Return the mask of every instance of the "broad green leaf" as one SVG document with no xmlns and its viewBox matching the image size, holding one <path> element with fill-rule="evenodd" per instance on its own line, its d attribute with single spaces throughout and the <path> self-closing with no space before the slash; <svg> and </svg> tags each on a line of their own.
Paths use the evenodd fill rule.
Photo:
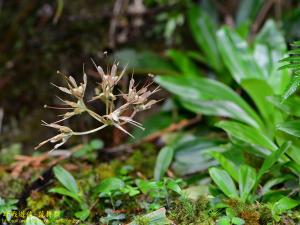
<svg viewBox="0 0 300 225">
<path fill-rule="evenodd" d="M 162 178 L 169 167 L 172 161 L 173 156 L 174 154 L 174 150 L 172 147 L 166 146 L 160 150 L 158 157 L 157 156 L 154 172 L 154 179 L 157 180 L 161 180 L 161 178 Z"/>
<path fill-rule="evenodd" d="M 37 217 L 33 216 L 34 215 L 30 215 L 26 218 L 25 225 L 45 225 L 42 220 Z"/>
<path fill-rule="evenodd" d="M 225 64 L 231 73 L 234 79 L 239 83 L 244 79 L 251 78 L 264 79 L 264 75 L 254 59 L 254 57 L 251 52 L 248 46 L 247 41 L 242 39 L 238 34 L 228 28 L 224 27 L 217 32 L 218 42 L 218 46 L 222 57 Z"/>
<path fill-rule="evenodd" d="M 264 25 L 259 34 L 255 37 L 254 44 L 254 51 L 253 53 L 255 61 L 260 68 L 263 73 L 266 80 L 272 89 L 275 94 L 280 95 L 283 93 L 287 86 L 290 81 L 290 76 L 288 72 L 283 70 L 278 70 L 278 62 L 285 54 L 287 48 L 283 33 L 278 29 L 276 22 L 272 20 L 268 20 Z"/>
<path fill-rule="evenodd" d="M 152 225 L 165 225 L 172 224 L 172 221 L 169 220 L 166 215 L 166 210 L 164 207 L 153 212 L 147 214 L 143 216 L 143 218 L 147 219 L 147 224 Z M 132 222 L 127 225 L 139 225 L 140 223 L 139 224 L 136 220 Z"/>
<path fill-rule="evenodd" d="M 293 178 L 295 177 L 290 174 L 286 175 L 285 175 L 281 177 L 277 177 L 273 179 L 267 181 L 262 187 L 261 191 L 260 191 L 262 196 L 266 194 L 271 191 L 271 188 L 274 187 L 274 186 L 284 182 L 288 180 L 290 180 L 295 179 Z"/>
<path fill-rule="evenodd" d="M 272 211 L 276 214 L 281 214 L 293 208 L 294 208 L 300 204 L 299 200 L 294 200 L 290 198 L 286 197 L 283 197 L 283 198 L 276 202 L 273 207 Z"/>
<path fill-rule="evenodd" d="M 211 67 L 217 71 L 221 71 L 223 66 L 222 67 L 222 62 L 219 53 L 216 42 L 216 27 L 212 19 L 199 7 L 194 6 L 189 10 L 188 15 L 188 20 L 190 29 L 195 40 L 199 47 L 203 52 L 207 60 L 206 61 Z"/>
<path fill-rule="evenodd" d="M 81 200 L 79 196 L 75 193 L 70 191 L 65 188 L 61 187 L 56 187 L 58 188 L 53 188 L 48 191 L 51 193 L 55 193 L 67 196 L 72 198 L 80 203 L 81 203 Z"/>
<path fill-rule="evenodd" d="M 166 183 L 168 189 L 172 190 L 178 194 L 181 194 L 182 192 L 181 188 L 180 187 L 177 183 L 176 181 L 169 179 L 168 179 Z"/>
<path fill-rule="evenodd" d="M 238 180 L 240 194 L 241 200 L 245 202 L 255 184 L 256 180 L 256 174 L 255 170 L 251 167 L 247 165 L 242 165 L 239 169 L 239 182 Z"/>
<path fill-rule="evenodd" d="M 233 217 L 231 221 L 233 223 L 231 224 L 237 225 L 241 225 L 245 224 L 245 221 L 241 218 L 237 217 Z"/>
<path fill-rule="evenodd" d="M 71 174 L 62 167 L 60 166 L 55 166 L 53 169 L 54 174 L 57 179 L 58 179 L 61 184 L 71 192 L 77 194 L 79 193 L 78 187 L 74 178 Z"/>
<path fill-rule="evenodd" d="M 188 56 L 184 53 L 177 50 L 168 50 L 167 55 L 168 56 L 171 58 L 176 66 L 184 75 L 189 76 L 203 76 L 203 75 L 198 68 Z"/>
<path fill-rule="evenodd" d="M 95 187 L 95 192 L 98 194 L 102 193 L 107 194 L 113 191 L 118 190 L 119 190 L 125 186 L 125 185 L 124 181 L 120 179 L 115 177 L 110 177 L 112 178 L 107 178 L 102 181 L 101 182 L 100 184 Z"/>
<path fill-rule="evenodd" d="M 79 211 L 74 214 L 76 218 L 78 218 L 82 221 L 84 221 L 88 218 L 90 214 L 90 210 L 89 209 L 85 209 L 81 211 Z"/>
<path fill-rule="evenodd" d="M 276 107 L 286 114 L 288 115 L 300 117 L 300 99 L 299 97 L 294 95 L 294 96 L 291 97 L 282 102 L 282 99 L 278 96 L 267 97 L 268 101 L 269 101 Z"/>
<path fill-rule="evenodd" d="M 136 184 L 139 188 L 144 194 L 148 194 L 151 191 L 158 189 L 158 187 L 157 182 L 153 181 L 150 181 L 138 179 L 136 180 Z"/>
<path fill-rule="evenodd" d="M 234 183 L 229 174 L 224 170 L 217 168 L 210 168 L 209 171 L 209 173 L 214 182 L 227 197 L 232 198 L 238 198 L 238 194 Z"/>
<path fill-rule="evenodd" d="M 219 162 L 223 169 L 225 169 L 236 182 L 240 181 L 239 180 L 239 174 L 237 168 L 232 161 L 228 160 L 222 153 L 218 152 L 214 151 L 216 152 L 211 152 L 211 155 Z"/>
<path fill-rule="evenodd" d="M 230 218 L 226 216 L 224 217 L 223 217 L 217 220 L 217 225 L 231 225 Z"/>
<path fill-rule="evenodd" d="M 291 142 L 284 143 L 281 147 L 274 151 L 264 160 L 263 164 L 259 170 L 257 177 L 257 179 L 256 183 L 258 183 L 261 178 L 275 163 L 279 161 L 280 157 L 288 150 L 291 145 Z"/>
<path fill-rule="evenodd" d="M 276 22 L 277 21 L 271 20 L 273 19 L 268 19 L 265 23 L 262 28 L 256 36 L 255 39 L 255 43 L 258 44 L 267 46 L 270 50 L 275 51 L 273 50 L 278 51 L 282 54 L 286 54 L 285 53 L 287 49 L 287 46 L 284 35 L 281 29 L 280 30 Z M 278 65 L 278 59 L 275 66 L 277 71 Z M 273 54 L 277 54 L 275 53 L 273 52 Z"/>
<path fill-rule="evenodd" d="M 184 76 L 160 76 L 156 78 L 156 82 L 166 89 L 180 98 L 180 99 L 187 108 L 197 113 L 202 112 L 209 115 L 227 116 L 234 119 L 241 120 L 255 127 L 264 127 L 260 119 L 255 112 L 240 96 L 227 86 L 217 81 L 210 79 L 198 77 L 194 77 L 192 78 Z"/>
<path fill-rule="evenodd" d="M 249 126 L 238 122 L 226 121 L 222 121 L 218 123 L 217 122 L 216 126 L 225 130 L 227 134 L 231 137 L 238 139 L 247 143 L 250 144 L 262 147 L 273 151 L 277 149 L 277 146 L 266 136 L 259 130 L 255 128 Z"/>
<path fill-rule="evenodd" d="M 206 152 L 210 152 L 211 149 L 219 148 L 221 142 L 217 141 L 210 141 L 204 140 L 200 138 L 196 138 L 183 141 L 182 142 L 174 146 L 175 157 L 174 155 L 174 161 L 172 165 L 172 169 L 174 170 L 176 174 L 182 176 L 195 173 L 201 171 L 205 171 L 210 167 L 216 165 L 215 160 Z"/>
<path fill-rule="evenodd" d="M 211 115 L 230 118 L 249 124 L 255 127 L 259 125 L 242 109 L 237 105 L 236 104 L 229 101 L 216 100 L 200 101 L 194 101 L 190 102 L 186 100 L 181 100 L 182 105 L 187 109 L 193 112 L 198 113 L 202 113 L 206 115 Z"/>
<path fill-rule="evenodd" d="M 276 128 L 279 130 L 294 136 L 299 137 L 300 137 L 300 120 L 293 120 L 291 121 L 287 121 L 276 125 Z"/>
<path fill-rule="evenodd" d="M 267 99 L 268 96 L 272 96 L 273 95 L 273 91 L 272 89 L 266 81 L 257 79 L 246 79 L 241 81 L 242 86 L 250 96 L 256 105 L 265 121 L 269 126 L 273 128 L 274 119 L 274 115 L 275 111 L 274 110 L 274 106 Z"/>
</svg>

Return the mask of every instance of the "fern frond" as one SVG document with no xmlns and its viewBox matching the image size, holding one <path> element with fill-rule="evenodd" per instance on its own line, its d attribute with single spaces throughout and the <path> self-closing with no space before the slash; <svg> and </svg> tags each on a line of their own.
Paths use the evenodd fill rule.
<svg viewBox="0 0 300 225">
<path fill-rule="evenodd" d="M 296 41 L 290 45 L 294 47 L 295 48 L 288 52 L 289 56 L 280 60 L 279 62 L 284 64 L 278 68 L 280 69 L 278 70 L 291 69 L 292 71 L 293 76 L 290 82 L 282 96 L 282 102 L 289 98 L 292 95 L 297 91 L 299 86 L 300 86 L 300 41 Z"/>
</svg>

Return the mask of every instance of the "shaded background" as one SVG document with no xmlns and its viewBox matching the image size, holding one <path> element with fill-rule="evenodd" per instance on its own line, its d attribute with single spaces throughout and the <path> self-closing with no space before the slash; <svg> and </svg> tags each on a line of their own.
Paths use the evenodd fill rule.
<svg viewBox="0 0 300 225">
<path fill-rule="evenodd" d="M 240 0 L 205 0 L 201 1 L 175 0 L 105 0 L 69 1 L 65 0 L 49 1 L 27 0 L 0 0 L 0 115 L 0 144 L 4 147 L 19 143 L 23 146 L 24 152 L 31 152 L 35 145 L 53 134 L 51 130 L 41 127 L 40 120 L 53 121 L 57 112 L 44 109 L 43 104 L 57 105 L 55 95 L 59 93 L 50 83 L 60 84 L 61 80 L 55 71 L 60 70 L 70 74 L 80 80 L 82 76 L 82 67 L 85 63 L 90 84 L 96 80 L 90 57 L 105 68 L 112 60 L 117 59 L 124 63 L 130 63 L 130 68 L 135 67 L 135 72 L 137 76 L 146 74 L 150 72 L 161 74 L 172 71 L 173 66 L 165 57 L 165 51 L 170 48 L 181 49 L 192 49 L 196 48 L 187 25 L 187 12 L 190 7 L 200 7 L 220 25 L 225 24 L 232 26 L 249 27 L 252 34 L 257 33 L 265 21 L 269 18 L 275 19 L 289 42 L 300 38 L 300 6 L 298 0 Z M 108 142 L 118 144 L 125 138 L 117 131 L 96 134 Z M 93 126 L 93 121 L 84 117 L 71 124 L 79 129 L 85 130 Z M 155 60 L 151 58 L 153 51 L 165 60 Z M 105 51 L 109 53 L 107 58 L 102 55 Z M 141 121 L 146 119 L 147 115 L 142 115 Z M 89 91 L 91 93 L 94 88 L 91 84 Z M 142 75 L 137 79 L 143 79 Z"/>
</svg>

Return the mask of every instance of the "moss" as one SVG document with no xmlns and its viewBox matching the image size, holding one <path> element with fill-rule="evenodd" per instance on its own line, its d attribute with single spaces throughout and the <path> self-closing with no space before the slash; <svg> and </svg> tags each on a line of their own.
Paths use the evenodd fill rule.
<svg viewBox="0 0 300 225">
<path fill-rule="evenodd" d="M 14 178 L 10 174 L 6 172 L 1 170 L 0 173 L 0 196 L 5 198 L 6 199 L 16 199 L 22 192 L 24 188 L 25 184 L 25 183 L 22 179 Z"/>
<path fill-rule="evenodd" d="M 55 203 L 55 199 L 49 195 L 39 192 L 32 192 L 30 197 L 27 198 L 27 205 L 31 211 L 36 212 L 37 212 L 43 209 L 47 209 L 54 207 Z"/>
<path fill-rule="evenodd" d="M 175 222 L 176 224 L 185 225 L 207 225 L 214 224 L 215 217 L 216 215 L 213 211 L 209 210 L 209 203 L 207 198 L 205 197 L 201 197 L 196 201 L 186 198 L 182 198 L 179 200 L 175 201 L 169 213 L 169 218 Z"/>
<path fill-rule="evenodd" d="M 112 162 L 108 164 L 109 163 L 102 163 L 98 166 L 95 169 L 97 175 L 100 180 L 108 178 L 115 176 L 116 176 L 116 167 L 118 167 L 119 166 L 115 164 L 113 160 Z"/>
<path fill-rule="evenodd" d="M 133 167 L 136 172 L 140 172 L 141 173 L 148 178 L 152 177 L 153 175 L 153 170 L 155 163 L 157 154 L 153 145 L 151 144 L 145 144 L 140 148 L 142 149 L 135 150 L 131 156 L 124 162 L 125 165 L 129 165 Z"/>
<path fill-rule="evenodd" d="M 273 219 L 272 218 L 272 213 L 270 209 L 265 205 L 264 205 L 260 207 L 259 211 L 260 215 L 260 220 L 259 218 L 260 224 L 267 224 L 271 223 Z"/>
<path fill-rule="evenodd" d="M 134 222 L 138 225 L 150 225 L 150 219 L 144 216 L 139 216 L 135 218 Z"/>
<path fill-rule="evenodd" d="M 236 215 L 244 220 L 246 225 L 258 225 L 262 224 L 260 222 L 261 214 L 259 210 L 260 210 L 260 205 L 258 204 L 246 204 L 237 200 L 230 199 L 225 202 L 235 211 Z"/>
</svg>

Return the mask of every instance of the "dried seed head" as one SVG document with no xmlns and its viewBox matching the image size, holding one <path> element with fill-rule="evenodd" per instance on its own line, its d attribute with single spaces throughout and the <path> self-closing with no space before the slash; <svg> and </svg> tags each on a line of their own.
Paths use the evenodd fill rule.
<svg viewBox="0 0 300 225">
<path fill-rule="evenodd" d="M 99 87 L 96 92 L 96 96 L 93 97 L 92 100 L 100 99 L 104 101 L 104 102 L 107 100 L 111 101 L 116 99 L 113 93 L 114 88 L 122 78 L 124 75 L 126 71 L 126 65 L 119 75 L 118 74 L 117 69 L 118 71 L 118 63 L 114 63 L 112 67 L 110 72 L 105 73 L 102 68 L 102 67 L 96 65 L 96 63 L 92 60 L 93 63 L 96 68 L 101 80 Z"/>
<path fill-rule="evenodd" d="M 87 77 L 84 71 L 83 78 L 83 83 L 79 83 L 81 84 L 79 85 L 78 86 L 75 80 L 72 76 L 67 77 L 67 76 L 58 71 L 59 74 L 63 75 L 67 83 L 68 87 L 61 87 L 54 84 L 53 85 L 63 92 L 73 96 L 78 99 L 83 99 L 84 97 L 87 84 Z"/>
<path fill-rule="evenodd" d="M 87 83 L 87 77 L 83 69 L 83 82 L 78 85 L 72 76 L 67 76 L 59 72 L 57 72 L 63 76 L 67 83 L 67 87 L 62 87 L 54 85 L 63 92 L 74 97 L 77 101 L 64 100 L 58 97 L 62 101 L 63 105 L 62 107 L 57 107 L 45 106 L 46 108 L 63 109 L 68 111 L 62 115 L 63 118 L 55 122 L 49 124 L 44 121 L 42 125 L 56 129 L 59 133 L 57 135 L 42 142 L 34 148 L 38 148 L 49 142 L 52 143 L 56 143 L 53 149 L 56 149 L 65 143 L 72 135 L 86 135 L 103 129 L 107 126 L 113 126 L 127 134 L 133 137 L 122 125 L 130 124 L 144 130 L 141 124 L 133 119 L 137 112 L 148 109 L 158 101 L 154 100 L 150 100 L 151 95 L 159 91 L 158 87 L 153 90 L 148 90 L 152 83 L 142 86 L 139 90 L 132 76 L 130 80 L 127 94 L 122 93 L 118 94 L 114 94 L 114 88 L 122 78 L 126 71 L 126 67 L 118 74 L 118 63 L 114 63 L 109 72 L 105 73 L 101 67 L 96 65 L 93 60 L 93 62 L 101 79 L 101 81 L 95 91 L 95 95 L 92 100 L 100 99 L 105 104 L 106 110 L 106 114 L 100 115 L 87 107 L 84 100 Z M 98 127 L 84 132 L 74 132 L 70 127 L 65 126 L 57 124 L 76 115 L 81 115 L 84 111 L 101 124 Z M 118 108 L 115 108 L 115 101 L 119 97 L 123 98 L 126 102 Z M 152 78 L 153 74 L 148 76 Z M 127 115 L 131 112 L 131 115 Z"/>
<path fill-rule="evenodd" d="M 139 90 L 137 90 L 137 86 L 134 86 L 134 82 L 135 82 L 133 78 L 131 78 L 129 86 L 128 94 L 122 94 L 123 98 L 130 104 L 134 105 L 134 107 L 137 111 L 141 111 L 147 109 L 149 109 L 152 105 L 156 103 L 157 101 L 154 100 L 148 101 L 148 98 L 153 94 L 160 90 L 159 89 L 158 87 L 156 88 L 152 91 L 148 90 L 148 88 L 152 83 L 149 84 L 143 87 Z"/>
<path fill-rule="evenodd" d="M 44 121 L 42 121 L 43 123 L 42 125 L 56 129 L 59 131 L 59 134 L 42 142 L 34 148 L 36 149 L 40 148 L 40 147 L 49 142 L 51 143 L 55 143 L 59 142 L 61 143 L 56 144 L 52 150 L 54 150 L 58 148 L 64 144 L 65 143 L 66 143 L 69 138 L 73 135 L 73 131 L 68 127 L 59 125 L 57 124 L 51 123 L 49 124 Z"/>
</svg>

